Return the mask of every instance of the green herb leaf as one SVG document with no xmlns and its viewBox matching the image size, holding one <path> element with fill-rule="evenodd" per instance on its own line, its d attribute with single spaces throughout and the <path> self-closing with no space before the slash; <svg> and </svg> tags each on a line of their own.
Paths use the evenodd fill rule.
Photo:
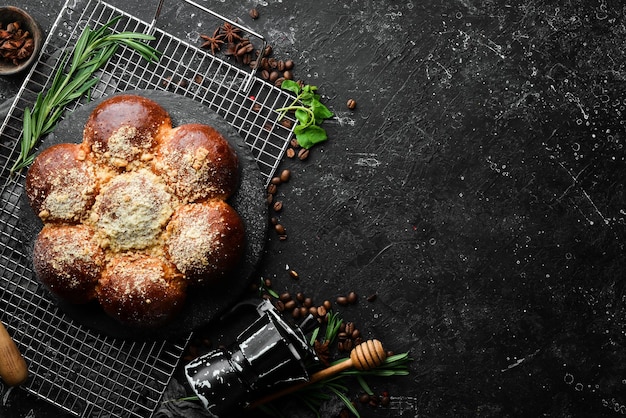
<svg viewBox="0 0 626 418">
<path fill-rule="evenodd" d="M 20 145 L 20 154 L 11 169 L 11 175 L 30 165 L 34 159 L 33 151 L 42 136 L 53 131 L 64 110 L 65 106 L 89 93 L 99 80 L 93 75 L 99 70 L 104 67 L 119 46 L 123 45 L 136 51 L 144 58 L 149 61 L 156 60 L 160 54 L 157 50 L 141 41 L 150 41 L 156 39 L 152 36 L 133 32 L 111 33 L 110 29 L 122 16 L 113 19 L 95 31 L 87 27 L 83 30 L 76 43 L 71 56 L 67 54 L 62 58 L 58 69 L 46 94 L 39 94 L 32 109 L 26 107 L 24 111 L 22 137 Z"/>
<path fill-rule="evenodd" d="M 292 105 L 281 108 L 275 110 L 280 113 L 279 120 L 283 118 L 287 112 L 292 111 L 298 123 L 294 129 L 294 133 L 299 145 L 304 148 L 308 149 L 315 145 L 328 139 L 326 131 L 320 127 L 324 120 L 332 118 L 334 115 L 321 101 L 321 96 L 315 93 L 317 90 L 317 86 L 307 85 L 301 86 L 292 80 L 284 80 L 280 87 L 297 95 Z"/>
<path fill-rule="evenodd" d="M 319 126 L 316 125 L 304 126 L 299 125 L 294 128 L 294 132 L 298 141 L 299 145 L 304 148 L 309 149 L 316 144 L 320 143 L 327 140 L 327 134 L 325 130 Z"/>
</svg>

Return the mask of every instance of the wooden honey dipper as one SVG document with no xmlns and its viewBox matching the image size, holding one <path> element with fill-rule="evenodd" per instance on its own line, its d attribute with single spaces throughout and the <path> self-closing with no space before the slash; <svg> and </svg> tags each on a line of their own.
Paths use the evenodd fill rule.
<svg viewBox="0 0 626 418">
<path fill-rule="evenodd" d="M 248 408 L 252 409 L 288 394 L 296 391 L 304 387 L 334 375 L 349 368 L 355 368 L 358 370 L 369 370 L 380 366 L 385 360 L 387 355 L 380 341 L 375 340 L 368 340 L 355 347 L 350 353 L 350 357 L 341 362 L 314 373 L 309 380 L 286 388 L 284 390 L 273 393 L 249 405 Z"/>
<path fill-rule="evenodd" d="M 15 343 L 2 323 L 0 321 L 0 377 L 8 386 L 16 386 L 24 382 L 28 377 L 28 368 L 25 360 L 19 351 Z"/>
</svg>

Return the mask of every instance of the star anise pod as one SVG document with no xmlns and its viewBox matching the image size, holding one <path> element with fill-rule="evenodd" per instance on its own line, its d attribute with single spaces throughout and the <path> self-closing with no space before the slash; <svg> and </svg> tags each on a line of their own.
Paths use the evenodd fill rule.
<svg viewBox="0 0 626 418">
<path fill-rule="evenodd" d="M 223 35 L 219 33 L 219 28 L 214 31 L 213 36 L 202 35 L 201 33 L 200 37 L 205 41 L 201 46 L 201 48 L 210 48 L 212 53 L 214 54 L 221 49 L 222 44 L 224 44 Z"/>
<path fill-rule="evenodd" d="M 227 22 L 223 22 L 225 23 L 219 28 L 221 30 L 222 34 L 226 39 L 229 43 L 233 43 L 242 39 L 240 34 L 241 30 Z"/>
</svg>

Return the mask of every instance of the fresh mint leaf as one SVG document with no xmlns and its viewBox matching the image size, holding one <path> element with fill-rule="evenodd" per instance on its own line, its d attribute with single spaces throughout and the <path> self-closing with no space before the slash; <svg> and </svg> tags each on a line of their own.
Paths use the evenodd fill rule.
<svg viewBox="0 0 626 418">
<path fill-rule="evenodd" d="M 299 125 L 294 128 L 294 132 L 298 141 L 298 144 L 302 147 L 308 149 L 317 144 L 323 142 L 327 140 L 327 134 L 324 129 L 317 125 L 313 125 L 305 126 Z"/>
<path fill-rule="evenodd" d="M 284 80 L 281 86 L 282 89 L 290 91 L 297 95 L 299 95 L 301 91 L 301 89 L 300 85 L 296 82 L 292 80 Z"/>
<path fill-rule="evenodd" d="M 318 143 L 327 140 L 327 134 L 325 130 L 320 127 L 323 121 L 333 117 L 334 115 L 325 105 L 321 103 L 321 96 L 316 93 L 318 87 L 310 85 L 301 85 L 291 80 L 284 80 L 280 87 L 297 95 L 291 105 L 281 108 L 275 110 L 281 113 L 279 121 L 284 117 L 287 112 L 292 111 L 298 123 L 294 129 L 294 132 L 299 145 L 307 149 Z"/>
</svg>

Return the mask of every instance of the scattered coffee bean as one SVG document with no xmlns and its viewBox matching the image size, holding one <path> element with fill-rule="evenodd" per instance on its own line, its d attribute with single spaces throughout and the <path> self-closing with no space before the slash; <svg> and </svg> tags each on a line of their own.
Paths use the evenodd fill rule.
<svg viewBox="0 0 626 418">
<path fill-rule="evenodd" d="M 278 201 L 274 202 L 272 207 L 275 212 L 279 212 L 283 209 L 283 205 L 282 201 Z"/>
<path fill-rule="evenodd" d="M 256 112 L 260 112 L 262 108 L 260 104 L 256 103 L 255 103 L 252 108 L 253 111 Z"/>
<path fill-rule="evenodd" d="M 325 307 L 322 305 L 318 307 L 317 308 L 317 315 L 321 317 L 323 317 L 327 315 L 327 311 Z"/>
<path fill-rule="evenodd" d="M 323 306 L 327 309 L 325 310 L 330 310 L 332 307 L 332 303 L 330 301 L 326 300 L 323 302 Z"/>
<path fill-rule="evenodd" d="M 268 80 L 273 83 L 280 77 L 280 73 L 277 71 L 271 71 L 271 72 L 269 75 L 269 76 Z"/>
<path fill-rule="evenodd" d="M 279 235 L 279 240 L 282 241 L 286 241 L 287 239 L 287 235 L 285 234 L 281 234 L 283 235 Z"/>
<path fill-rule="evenodd" d="M 285 302 L 285 309 L 289 311 L 290 311 L 296 308 L 297 306 L 296 301 L 292 300 L 288 300 L 290 301 Z"/>
<path fill-rule="evenodd" d="M 275 86 L 280 88 L 285 79 L 285 77 L 280 77 L 276 79 L 274 83 Z"/>
<path fill-rule="evenodd" d="M 275 303 L 275 305 L 276 309 L 280 312 L 283 312 L 285 309 L 285 303 L 282 301 L 280 300 Z"/>
<path fill-rule="evenodd" d="M 277 185 L 273 183 L 270 183 L 267 188 L 267 192 L 270 194 L 275 194 L 277 191 Z"/>
<path fill-rule="evenodd" d="M 270 76 L 270 74 L 268 70 L 264 69 L 261 72 L 261 76 L 264 80 L 268 80 Z"/>
<path fill-rule="evenodd" d="M 275 225 L 275 231 L 280 235 L 284 235 L 286 231 L 283 225 L 279 224 Z"/>
<path fill-rule="evenodd" d="M 369 302 L 374 302 L 377 298 L 377 294 L 373 294 L 369 296 L 368 295 L 367 300 Z"/>
<path fill-rule="evenodd" d="M 358 297 L 355 292 L 352 291 L 348 294 L 347 299 L 349 304 L 354 304 L 358 301 Z"/>
<path fill-rule="evenodd" d="M 288 129 L 291 129 L 292 125 L 292 124 L 291 120 L 287 119 L 282 119 L 280 122 L 281 126 L 282 126 Z M 294 150 L 294 154 L 295 156 L 295 152 Z"/>
<path fill-rule="evenodd" d="M 301 317 L 304 317 L 308 315 L 309 311 L 306 307 L 303 306 L 299 308 Z"/>
<path fill-rule="evenodd" d="M 276 68 L 279 72 L 281 72 L 285 71 L 285 64 L 283 60 L 278 60 Z"/>
<path fill-rule="evenodd" d="M 281 184 L 281 180 L 279 176 L 275 176 L 271 179 L 270 183 L 276 185 L 277 185 Z"/>
<path fill-rule="evenodd" d="M 296 138 L 292 138 L 290 141 L 290 146 L 294 148 L 299 148 L 300 146 Z"/>
<path fill-rule="evenodd" d="M 298 292 L 296 295 L 296 300 L 301 303 L 305 300 L 305 296 L 302 292 Z"/>
<path fill-rule="evenodd" d="M 301 313 L 299 309 L 294 309 L 292 312 L 292 317 L 295 319 L 299 319 L 301 317 Z"/>
<path fill-rule="evenodd" d="M 348 301 L 347 297 L 343 296 L 338 296 L 340 297 L 337 297 L 336 301 L 339 305 L 344 306 L 348 305 Z"/>
<path fill-rule="evenodd" d="M 352 110 L 355 109 L 357 104 L 355 100 L 354 99 L 350 99 L 347 101 L 347 105 L 348 109 Z"/>
<path fill-rule="evenodd" d="M 256 8 L 252 8 L 254 9 L 250 9 L 249 14 L 252 19 L 258 19 L 260 14 Z"/>
<path fill-rule="evenodd" d="M 270 223 L 273 225 L 277 225 L 278 223 L 278 218 L 274 217 L 270 218 Z"/>
<path fill-rule="evenodd" d="M 370 399 L 370 397 L 367 393 L 363 394 L 359 397 L 359 402 L 365 404 L 369 403 Z"/>
<path fill-rule="evenodd" d="M 271 45 L 267 45 L 264 50 L 264 57 L 268 57 L 272 54 L 273 50 L 272 46 Z M 269 62 L 269 59 L 268 60 Z"/>
<path fill-rule="evenodd" d="M 267 197 L 267 201 L 268 205 L 272 205 L 273 203 L 274 195 L 272 194 L 268 194 Z"/>
<path fill-rule="evenodd" d="M 292 300 L 292 298 L 289 292 L 284 292 L 279 296 L 279 300 L 285 302 Z"/>
<path fill-rule="evenodd" d="M 306 160 L 309 156 L 309 150 L 305 148 L 302 148 L 298 153 L 298 159 L 302 161 Z"/>
<path fill-rule="evenodd" d="M 203 76 L 202 76 L 198 74 L 194 76 L 194 82 L 197 84 L 202 84 L 203 80 L 204 80 Z"/>
<path fill-rule="evenodd" d="M 290 269 L 289 274 L 292 279 L 297 279 L 295 280 L 299 279 L 299 275 L 295 270 L 291 270 Z"/>
<path fill-rule="evenodd" d="M 312 299 L 309 297 L 308 297 L 302 302 L 304 307 L 308 308 L 312 306 L 313 304 Z"/>
<path fill-rule="evenodd" d="M 289 59 L 285 61 L 285 70 L 289 70 L 293 69 L 294 65 L 294 64 L 293 60 Z"/>
<path fill-rule="evenodd" d="M 284 169 L 280 174 L 279 179 L 280 177 L 281 182 L 288 182 L 291 176 L 291 171 L 288 169 Z"/>
<path fill-rule="evenodd" d="M 286 156 L 291 159 L 295 157 L 295 150 L 292 148 L 288 148 L 286 152 Z"/>
<path fill-rule="evenodd" d="M 288 80 L 292 80 L 293 78 L 293 72 L 288 70 L 283 72 L 283 78 Z"/>
<path fill-rule="evenodd" d="M 312 305 L 309 309 L 309 314 L 313 315 L 313 316 L 317 317 L 319 316 L 318 309 L 317 307 L 313 306 Z"/>
</svg>

